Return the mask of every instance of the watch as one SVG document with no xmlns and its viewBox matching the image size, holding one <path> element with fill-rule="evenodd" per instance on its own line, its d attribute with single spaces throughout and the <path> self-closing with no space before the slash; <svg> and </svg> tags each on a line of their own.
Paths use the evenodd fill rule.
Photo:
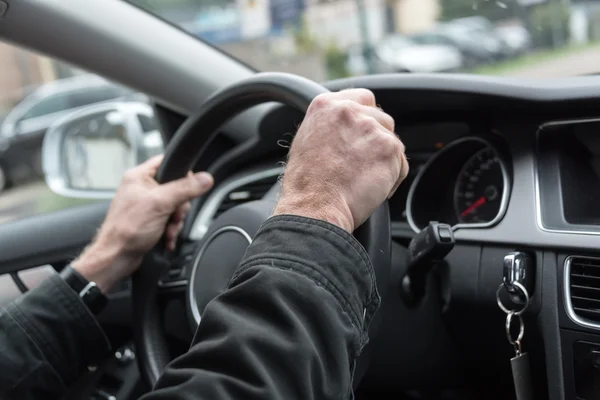
<svg viewBox="0 0 600 400">
<path fill-rule="evenodd" d="M 90 282 L 69 265 L 60 272 L 61 278 L 77 293 L 83 302 L 94 315 L 99 314 L 106 306 L 108 299 L 100 290 L 97 286 L 95 282 Z"/>
</svg>

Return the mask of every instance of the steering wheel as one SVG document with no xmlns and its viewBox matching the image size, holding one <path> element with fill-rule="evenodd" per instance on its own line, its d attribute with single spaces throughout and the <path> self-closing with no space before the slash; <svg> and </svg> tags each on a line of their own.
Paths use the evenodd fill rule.
<svg viewBox="0 0 600 400">
<path fill-rule="evenodd" d="M 156 177 L 159 183 L 165 183 L 185 176 L 202 156 L 216 135 L 220 126 L 231 118 L 252 106 L 271 101 L 279 102 L 305 112 L 313 99 L 328 90 L 313 81 L 294 75 L 279 73 L 260 73 L 218 92 L 205 102 L 199 112 L 184 123 L 169 143 Z M 187 305 L 191 327 L 195 329 L 208 302 L 226 288 L 254 235 L 273 210 L 274 195 L 268 198 L 243 204 L 227 211 L 214 220 L 202 240 L 197 246 L 192 273 L 187 285 Z M 164 250 L 160 244 L 146 258 L 142 266 L 132 278 L 132 290 L 134 313 L 134 339 L 140 371 L 143 380 L 149 387 L 153 387 L 170 359 L 158 301 L 158 282 L 168 263 L 163 255 Z M 354 234 L 366 250 L 374 267 L 379 294 L 384 298 L 389 279 L 391 264 L 391 240 L 390 221 L 388 205 L 384 202 Z M 368 344 L 357 361 L 354 379 L 355 389 L 368 367 L 372 347 Z M 382 320 L 382 312 L 377 312 L 371 322 L 369 332 L 371 343 Z"/>
</svg>

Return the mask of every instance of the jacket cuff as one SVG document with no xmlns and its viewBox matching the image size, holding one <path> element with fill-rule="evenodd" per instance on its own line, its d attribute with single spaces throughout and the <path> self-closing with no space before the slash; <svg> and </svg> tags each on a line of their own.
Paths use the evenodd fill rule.
<svg viewBox="0 0 600 400">
<path fill-rule="evenodd" d="M 257 265 L 270 265 L 281 268 L 288 268 L 306 276 L 329 291 L 339 303 L 343 310 L 347 314 L 360 335 L 360 351 L 368 341 L 368 326 L 381 301 L 376 284 L 374 271 L 366 251 L 363 247 L 352 235 L 340 228 L 327 222 L 310 218 L 290 215 L 279 215 L 270 218 L 263 224 L 253 240 L 232 280 L 233 285 L 238 276 L 247 269 Z"/>
<path fill-rule="evenodd" d="M 84 368 L 94 365 L 106 357 L 110 350 L 110 343 L 94 316 L 72 288 L 57 274 L 53 274 L 41 284 L 18 299 L 8 307 L 8 310 L 29 336 L 34 341 L 44 354 L 48 361 L 67 385 L 76 379 Z"/>
</svg>

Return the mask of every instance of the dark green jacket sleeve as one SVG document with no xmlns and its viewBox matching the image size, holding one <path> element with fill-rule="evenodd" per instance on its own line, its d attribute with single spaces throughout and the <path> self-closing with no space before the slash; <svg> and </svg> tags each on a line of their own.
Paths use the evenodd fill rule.
<svg viewBox="0 0 600 400">
<path fill-rule="evenodd" d="M 152 393 L 145 396 L 144 400 L 177 399 L 311 400 L 348 399 L 352 393 L 352 364 L 367 341 L 368 324 L 379 304 L 372 267 L 364 250 L 352 236 L 333 225 L 305 218 L 282 216 L 272 218 L 265 223 L 249 248 L 228 289 L 207 305 L 189 352 L 175 360 L 168 366 Z"/>
<path fill-rule="evenodd" d="M 30 400 L 51 399 L 58 399 L 66 394 L 68 388 L 81 374 L 87 366 L 95 364 L 108 354 L 110 344 L 94 317 L 73 290 L 56 274 L 37 287 L 0 310 L 0 399 Z"/>
<path fill-rule="evenodd" d="M 145 399 L 262 399 L 346 399 L 351 394 L 353 362 L 367 342 L 368 325 L 379 304 L 372 268 L 363 248 L 351 235 L 330 224 L 305 218 L 282 216 L 267 220 L 250 246 L 228 289 L 207 305 L 190 351 L 170 364 L 153 392 Z M 94 364 L 108 354 L 109 343 L 93 316 L 75 293 L 56 275 L 0 311 L 0 398 L 26 400 L 60 398 L 86 367 Z"/>
</svg>

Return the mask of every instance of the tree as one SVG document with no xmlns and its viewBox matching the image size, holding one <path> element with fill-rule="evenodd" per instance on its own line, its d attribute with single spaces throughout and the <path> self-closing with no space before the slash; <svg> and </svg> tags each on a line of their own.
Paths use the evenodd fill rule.
<svg viewBox="0 0 600 400">
<path fill-rule="evenodd" d="M 562 3 L 546 3 L 540 5 L 533 9 L 531 16 L 532 35 L 536 45 L 544 47 L 560 47 L 567 40 L 570 16 L 570 8 L 566 5 Z"/>
</svg>

